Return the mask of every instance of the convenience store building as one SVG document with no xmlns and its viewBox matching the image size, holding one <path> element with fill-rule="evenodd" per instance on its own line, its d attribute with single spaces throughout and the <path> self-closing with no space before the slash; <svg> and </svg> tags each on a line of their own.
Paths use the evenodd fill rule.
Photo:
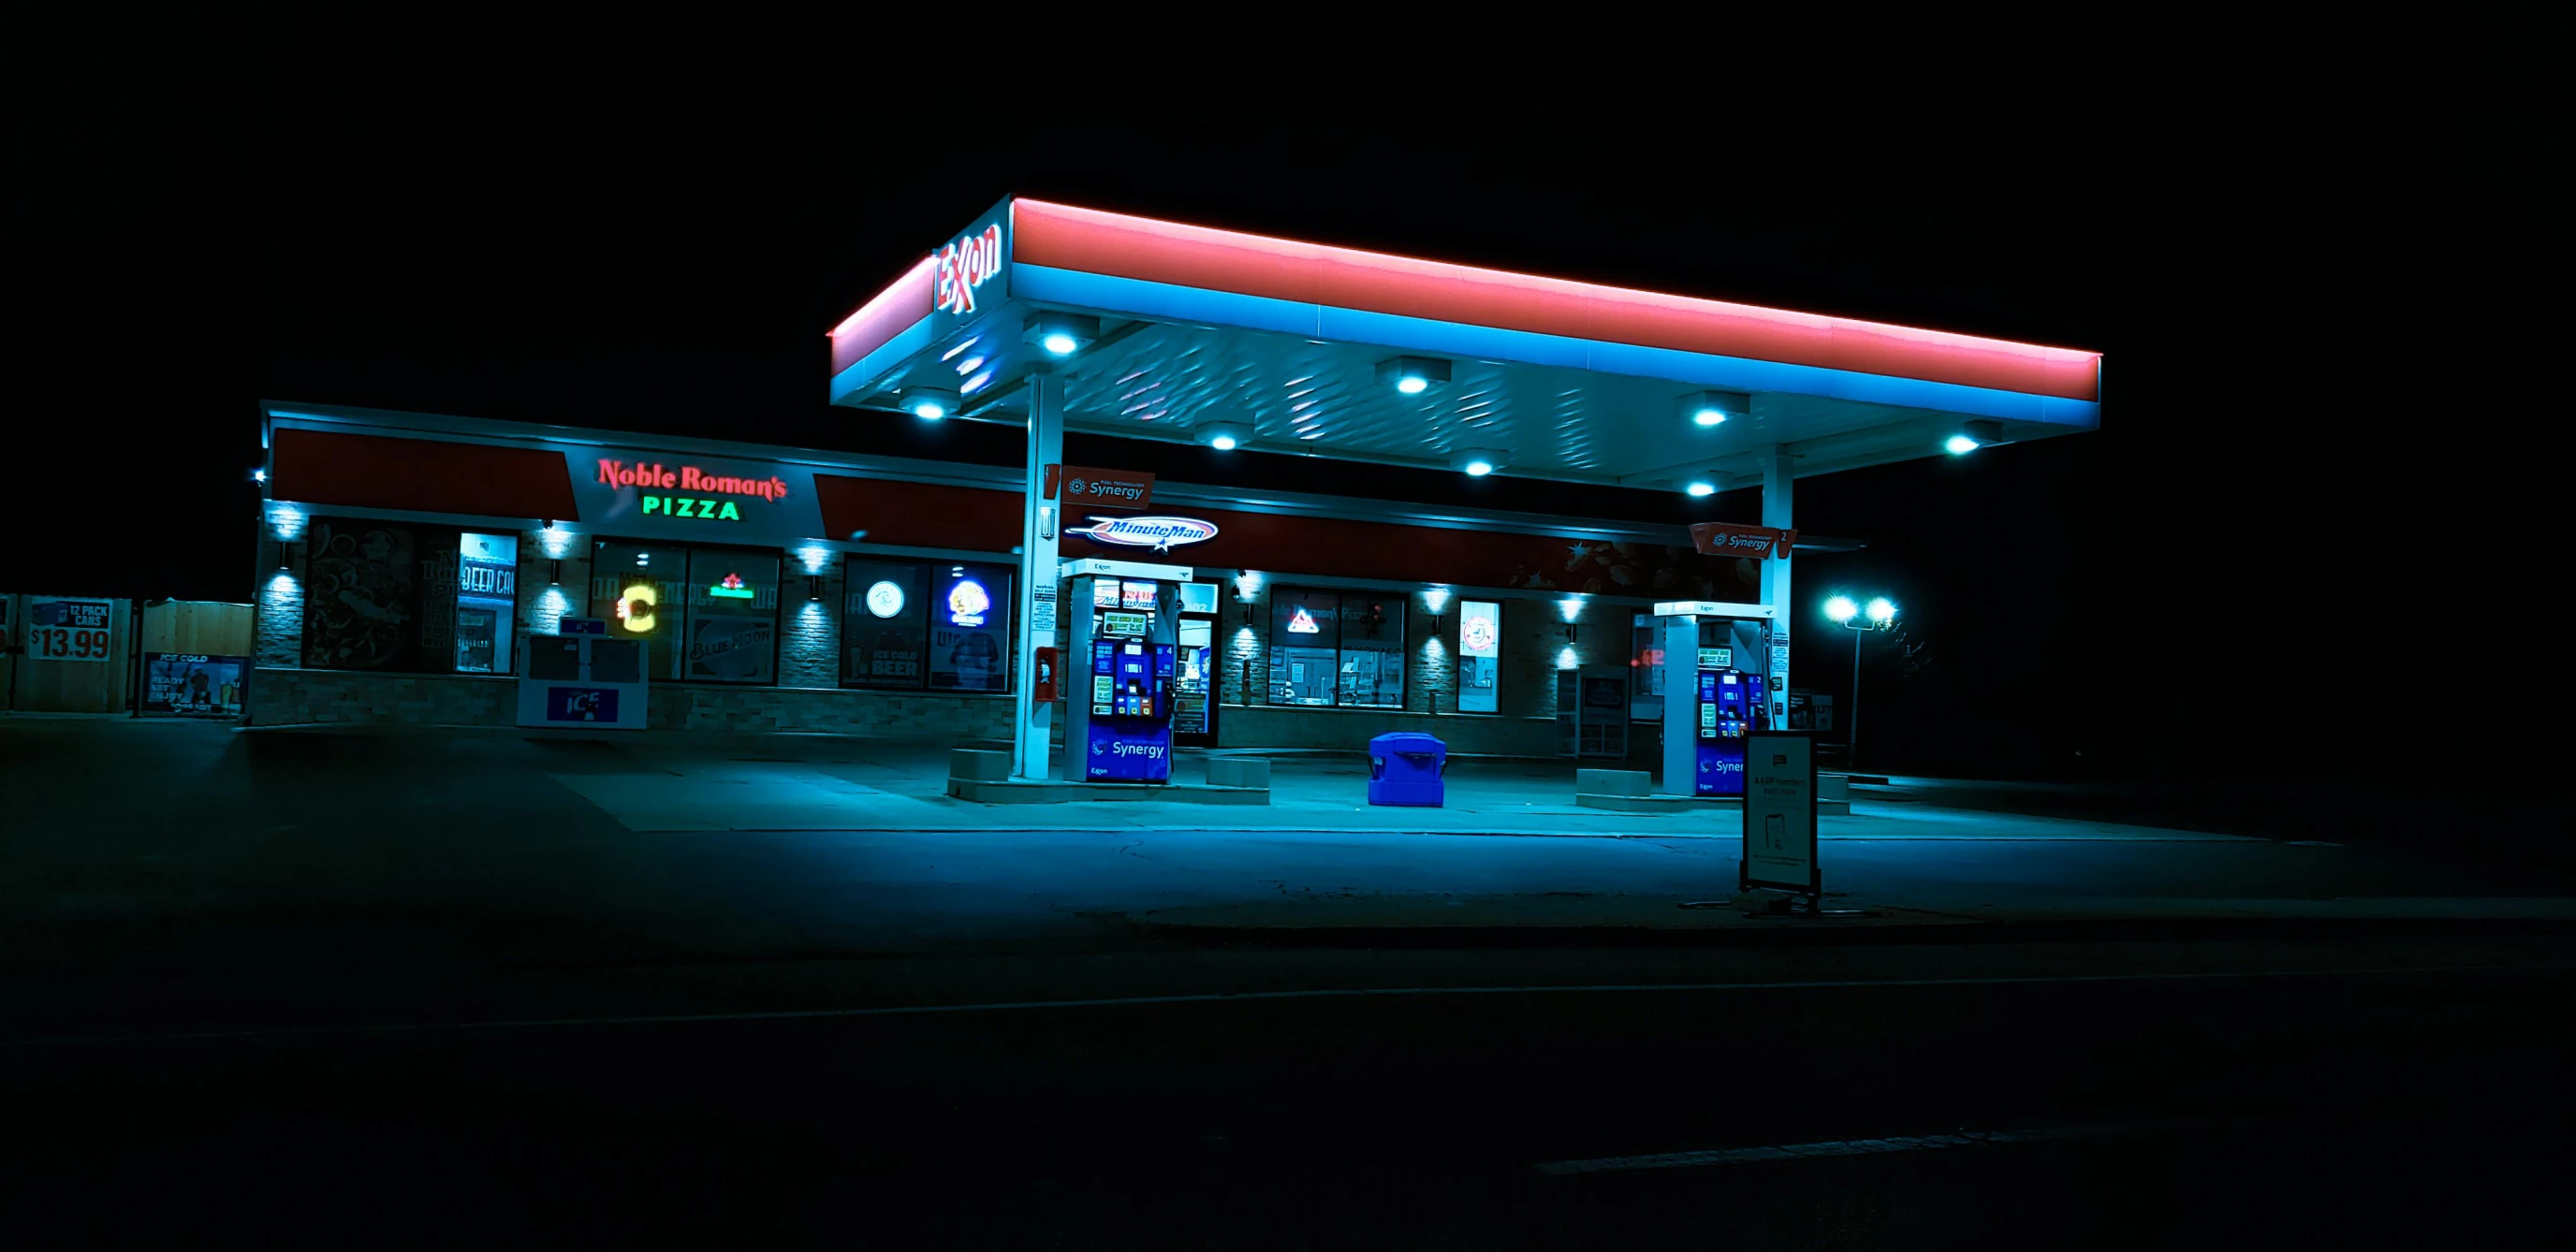
<svg viewBox="0 0 2576 1252">
<path fill-rule="evenodd" d="M 1186 623 L 1207 652 L 1175 741 L 1223 748 L 1355 748 L 1384 730 L 1429 729 L 1463 753 L 1570 755 L 1567 673 L 1615 678 L 1632 722 L 1655 719 L 1655 606 L 1697 601 L 1791 614 L 1797 477 L 2091 429 L 2098 421 L 2098 355 L 1354 252 L 1024 200 L 1004 201 L 834 329 L 830 399 L 858 421 L 982 420 L 1027 428 L 1030 458 L 1016 469 L 288 403 L 264 406 L 267 470 L 251 721 L 510 725 L 514 640 L 573 618 L 602 618 L 651 641 L 650 729 L 852 733 L 952 742 L 1044 743 L 1046 719 L 1025 681 L 1060 561 L 1100 555 L 1191 566 L 1202 585 Z M 1145 439 L 1520 479 L 1542 507 L 1554 482 L 1707 495 L 1758 486 L 1764 525 L 1687 527 L 1179 483 L 1063 465 L 1064 431 Z M 1786 651 L 1766 664 L 1785 697 Z"/>
</svg>

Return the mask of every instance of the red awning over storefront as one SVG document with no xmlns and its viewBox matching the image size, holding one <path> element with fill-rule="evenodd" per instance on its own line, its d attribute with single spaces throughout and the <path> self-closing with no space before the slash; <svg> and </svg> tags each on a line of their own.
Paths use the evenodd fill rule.
<svg viewBox="0 0 2576 1252">
<path fill-rule="evenodd" d="M 271 498 L 315 504 L 513 518 L 580 521 L 562 451 L 366 435 L 278 427 L 272 438 Z"/>
</svg>

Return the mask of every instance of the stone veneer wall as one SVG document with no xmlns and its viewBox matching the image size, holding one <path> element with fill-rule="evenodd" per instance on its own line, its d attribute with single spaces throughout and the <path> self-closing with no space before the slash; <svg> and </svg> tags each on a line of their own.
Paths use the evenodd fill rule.
<svg viewBox="0 0 2576 1252">
<path fill-rule="evenodd" d="M 527 531 L 519 536 L 518 586 L 520 610 L 515 623 L 520 634 L 557 633 L 562 618 L 591 616 L 589 599 L 593 546 L 591 537 L 563 532 Z M 561 559 L 560 582 L 554 581 L 554 561 Z"/>
<path fill-rule="evenodd" d="M 949 745 L 1008 738 L 1013 706 L 1009 697 L 867 692 L 792 688 L 659 684 L 649 691 L 647 730 L 835 733 Z M 252 678 L 250 720 L 253 725 L 385 724 L 506 728 L 515 725 L 517 680 L 506 676 L 369 674 L 361 672 L 260 668 Z"/>
<path fill-rule="evenodd" d="M 300 666 L 305 568 L 304 546 L 299 518 L 292 540 L 279 540 L 275 522 L 264 528 L 259 550 L 261 576 L 254 611 L 254 664 L 258 666 Z"/>
<path fill-rule="evenodd" d="M 1224 747 L 1353 748 L 1387 729 L 1427 730 L 1461 753 L 1554 755 L 1555 672 L 1563 665 L 1625 661 L 1632 606 L 1585 603 L 1576 616 L 1577 640 L 1569 645 L 1559 599 L 1502 598 L 1501 706 L 1497 715 L 1456 714 L 1457 596 L 1445 603 L 1437 631 L 1420 593 L 1381 593 L 1407 602 L 1407 683 L 1403 711 L 1268 707 L 1266 666 L 1270 585 L 1265 579 L 1248 607 L 1225 578 L 1215 633 L 1222 653 L 1220 736 Z M 836 553 L 825 568 L 824 597 L 811 600 L 806 562 L 784 553 L 779 687 L 755 688 L 659 684 L 652 691 L 647 723 L 654 729 L 810 731 L 965 741 L 1009 738 L 1012 703 L 1009 698 L 838 690 L 846 568 Z M 301 530 L 282 542 L 272 528 L 262 545 L 263 568 L 272 570 L 259 595 L 251 720 L 259 725 L 384 722 L 427 725 L 510 726 L 515 720 L 515 680 L 506 677 L 300 672 L 304 552 Z M 520 532 L 520 633 L 552 632 L 563 617 L 589 615 L 591 537 L 531 530 Z"/>
<path fill-rule="evenodd" d="M 1445 602 L 1436 633 L 1420 592 L 1408 596 L 1406 713 L 1436 715 L 1442 730 L 1503 746 L 1457 750 L 1519 754 L 1554 754 L 1553 729 L 1542 747 L 1537 730 L 1468 731 L 1460 723 L 1470 721 L 1551 723 L 1554 716 L 1557 670 L 1588 664 L 1625 664 L 1635 606 L 1585 600 L 1572 619 L 1576 637 L 1569 643 L 1562 598 L 1500 598 L 1502 638 L 1498 711 L 1495 715 L 1457 714 L 1458 596 Z M 1257 711 L 1268 707 L 1267 670 L 1270 583 L 1257 588 L 1249 625 L 1229 579 L 1217 630 L 1224 658 L 1221 686 L 1224 718 L 1233 718 L 1243 705 Z M 1349 734 L 1327 722 L 1308 733 L 1278 718 L 1307 715 L 1348 716 L 1370 710 L 1281 708 L 1276 717 L 1239 718 L 1220 727 L 1224 746 L 1254 746 L 1232 728 L 1276 728 L 1275 746 L 1322 747 Z M 1295 585 L 1331 589 L 1329 581 Z"/>
<path fill-rule="evenodd" d="M 1337 709 L 1278 706 L 1232 706 L 1219 709 L 1219 747 L 1224 748 L 1293 748 L 1362 752 L 1374 736 L 1394 732 L 1422 732 L 1438 737 L 1452 754 L 1545 757 L 1559 756 L 1557 729 L 1553 718 L 1525 718 L 1479 715 L 1433 715 L 1384 709 Z"/>
<path fill-rule="evenodd" d="M 790 553 L 785 567 L 781 591 L 782 604 L 778 680 L 783 687 L 810 689 L 837 689 L 840 671 L 839 647 L 845 577 L 843 564 L 836 560 L 823 570 L 823 596 L 811 599 L 811 565 Z"/>
</svg>

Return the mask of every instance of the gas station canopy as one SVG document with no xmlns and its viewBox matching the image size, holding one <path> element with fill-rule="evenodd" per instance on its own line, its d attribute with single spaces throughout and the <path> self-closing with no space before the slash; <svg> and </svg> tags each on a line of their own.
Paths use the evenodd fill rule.
<svg viewBox="0 0 2576 1252">
<path fill-rule="evenodd" d="M 1764 457 L 1786 456 L 1799 477 L 2096 428 L 2100 354 L 1497 271 L 1239 233 L 1017 198 L 999 204 L 844 320 L 831 334 L 834 405 L 1018 423 L 1026 419 L 1029 376 L 1044 371 L 1064 380 L 1064 427 L 1082 432 L 1579 483 L 1722 490 L 1761 482 Z"/>
</svg>

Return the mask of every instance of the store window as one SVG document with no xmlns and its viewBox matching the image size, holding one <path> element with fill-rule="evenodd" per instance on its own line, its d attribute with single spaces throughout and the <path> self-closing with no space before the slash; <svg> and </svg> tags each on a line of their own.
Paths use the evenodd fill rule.
<svg viewBox="0 0 2576 1252">
<path fill-rule="evenodd" d="M 1406 601 L 1401 595 L 1371 592 L 1338 592 L 1278 586 L 1272 593 L 1270 655 L 1271 702 L 1290 705 L 1400 708 L 1404 704 Z"/>
<path fill-rule="evenodd" d="M 461 531 L 457 528 L 353 518 L 317 517 L 307 529 L 303 663 L 308 668 L 427 673 L 508 673 L 513 669 L 517 537 Z"/>
<path fill-rule="evenodd" d="M 645 642 L 645 664 L 653 679 L 745 684 L 773 684 L 776 678 L 780 559 L 777 553 L 640 544 L 611 540 L 598 543 L 593 568 L 592 602 L 607 605 L 612 634 Z"/>
<path fill-rule="evenodd" d="M 926 684 L 929 611 L 928 566 L 917 563 L 901 563 L 851 558 L 846 565 L 847 600 L 844 609 L 842 687 L 921 690 Z"/>
<path fill-rule="evenodd" d="M 463 673 L 510 673 L 515 662 L 513 630 L 516 608 L 517 536 L 467 532 L 460 534 L 456 588 L 454 668 Z"/>
<path fill-rule="evenodd" d="M 1458 690 L 1457 707 L 1461 713 L 1496 713 L 1499 708 L 1500 602 L 1471 600 L 1460 603 Z"/>
<path fill-rule="evenodd" d="M 933 568 L 930 642 L 928 671 L 930 690 L 998 693 L 1010 690 L 1010 621 L 1014 573 L 1000 567 L 961 565 Z"/>
<path fill-rule="evenodd" d="M 693 547 L 689 557 L 690 589 L 685 678 L 696 681 L 771 685 L 776 679 L 781 560 L 780 555 Z"/>
<path fill-rule="evenodd" d="M 1010 692 L 1015 572 L 1004 566 L 931 562 L 902 562 L 852 557 L 846 564 L 848 595 L 844 606 L 842 683 L 843 687 L 978 693 Z"/>
</svg>

